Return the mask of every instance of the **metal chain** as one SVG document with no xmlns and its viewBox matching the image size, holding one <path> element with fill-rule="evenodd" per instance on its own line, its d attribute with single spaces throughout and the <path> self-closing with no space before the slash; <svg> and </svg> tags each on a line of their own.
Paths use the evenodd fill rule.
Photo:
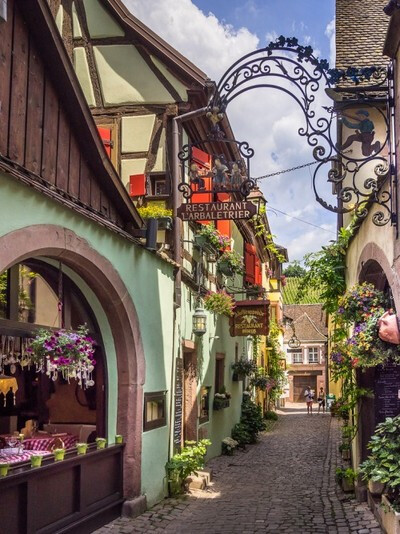
<svg viewBox="0 0 400 534">
<path fill-rule="evenodd" d="M 314 161 L 309 163 L 308 163 L 294 167 L 284 170 L 279 171 L 261 176 L 256 178 L 251 178 L 256 181 L 267 178 L 271 177 L 290 172 L 317 164 L 320 161 Z"/>
</svg>

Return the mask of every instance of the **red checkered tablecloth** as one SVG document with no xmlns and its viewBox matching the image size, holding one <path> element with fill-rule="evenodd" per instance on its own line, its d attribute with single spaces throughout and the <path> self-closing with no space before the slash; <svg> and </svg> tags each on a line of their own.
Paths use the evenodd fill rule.
<svg viewBox="0 0 400 534">
<path fill-rule="evenodd" d="M 20 454 L 5 454 L 1 452 L 2 450 L 0 449 L 0 464 L 6 464 L 4 463 L 13 464 L 15 463 L 29 461 L 31 456 L 35 455 L 39 455 L 46 456 L 51 454 L 50 452 L 46 451 L 25 450 Z"/>
<path fill-rule="evenodd" d="M 25 439 L 23 441 L 23 445 L 25 450 L 38 451 L 51 451 L 55 444 L 56 440 L 61 439 L 63 442 L 65 448 L 73 448 L 78 441 L 78 437 L 70 434 L 66 434 L 64 435 L 59 435 L 55 437 L 52 436 L 48 437 L 37 437 Z"/>
</svg>

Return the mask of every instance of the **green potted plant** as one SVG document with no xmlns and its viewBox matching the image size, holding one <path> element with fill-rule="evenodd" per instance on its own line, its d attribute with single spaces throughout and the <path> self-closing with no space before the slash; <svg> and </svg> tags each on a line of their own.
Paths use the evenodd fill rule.
<svg viewBox="0 0 400 534">
<path fill-rule="evenodd" d="M 383 422 L 377 425 L 375 432 L 367 446 L 371 453 L 367 460 L 362 463 L 360 468 L 363 478 L 371 482 L 368 486 L 374 491 L 380 491 L 383 485 L 386 493 L 382 495 L 382 502 L 385 512 L 381 515 L 383 526 L 387 532 L 397 532 L 400 528 L 400 479 L 399 475 L 400 469 L 400 416 L 392 418 L 388 418 Z M 372 482 L 381 484 L 372 486 Z"/>
<path fill-rule="evenodd" d="M 8 475 L 8 473 L 10 465 L 9 463 L 0 463 L 0 477 L 4 477 Z"/>
<path fill-rule="evenodd" d="M 357 472 L 351 468 L 340 468 L 340 467 L 336 469 L 336 478 L 337 482 L 341 485 L 343 492 L 350 492 L 354 491 L 354 483 L 357 476 Z"/>
<path fill-rule="evenodd" d="M 237 441 L 230 437 L 229 437 L 222 439 L 222 453 L 223 455 L 232 456 L 234 452 L 234 451 L 238 446 L 239 445 L 238 441 Z"/>
<path fill-rule="evenodd" d="M 88 444 L 86 443 L 77 443 L 76 446 L 78 455 L 82 455 L 86 454 L 88 446 Z"/>
<path fill-rule="evenodd" d="M 65 456 L 65 448 L 58 448 L 53 450 L 53 453 L 55 461 L 63 461 Z"/>
<path fill-rule="evenodd" d="M 185 445 L 180 452 L 174 455 L 166 465 L 166 470 L 169 487 L 169 492 L 171 496 L 177 496 L 185 491 L 186 478 L 192 474 L 197 474 L 198 470 L 204 468 L 204 459 L 207 451 L 207 447 L 212 443 L 207 439 L 203 439 L 198 442 L 190 441 L 185 442 Z"/>
<path fill-rule="evenodd" d="M 221 290 L 216 292 L 209 292 L 204 298 L 204 305 L 205 309 L 211 312 L 222 315 L 232 316 L 235 305 L 235 301 L 232 296 L 225 292 L 226 291 Z"/>
<path fill-rule="evenodd" d="M 43 456 L 41 455 L 32 455 L 30 458 L 32 468 L 36 468 L 41 467 L 42 463 Z"/>
<path fill-rule="evenodd" d="M 122 444 L 123 442 L 123 436 L 121 435 L 116 435 L 115 438 L 115 443 L 118 444 Z"/>
<path fill-rule="evenodd" d="M 371 456 L 361 464 L 360 468 L 360 472 L 362 476 L 362 479 L 368 481 L 368 489 L 372 496 L 381 496 L 385 488 L 385 483 L 381 482 L 381 478 L 383 473 L 377 467 L 377 463 L 376 459 Z"/>
<path fill-rule="evenodd" d="M 230 239 L 223 235 L 218 232 L 213 224 L 206 224 L 201 226 L 200 230 L 194 234 L 194 245 L 210 254 L 216 253 L 214 252 L 224 250 L 230 245 Z"/>
<path fill-rule="evenodd" d="M 146 206 L 142 206 L 137 209 L 141 217 L 145 220 L 153 218 L 158 220 L 159 229 L 163 229 L 170 230 L 172 227 L 172 210 L 165 208 L 166 207 L 155 203 L 150 203 Z"/>
<path fill-rule="evenodd" d="M 256 373 L 257 371 L 257 365 L 253 360 L 243 357 L 236 362 L 232 364 L 233 376 L 233 381 L 238 381 L 242 380 L 246 377 Z"/>
<path fill-rule="evenodd" d="M 221 273 L 228 277 L 231 277 L 237 274 L 243 274 L 244 269 L 243 262 L 243 257 L 235 251 L 230 250 L 226 250 L 220 257 L 217 262 L 217 270 Z"/>
<path fill-rule="evenodd" d="M 106 447 L 107 440 L 106 439 L 101 437 L 97 437 L 95 441 L 96 441 L 96 447 L 98 450 L 101 449 L 105 449 Z"/>
<path fill-rule="evenodd" d="M 343 442 L 343 443 L 339 445 L 339 450 L 341 454 L 343 460 L 350 460 L 350 450 L 351 452 L 350 444 L 346 442 Z"/>
<path fill-rule="evenodd" d="M 224 386 L 220 388 L 219 392 L 215 393 L 214 397 L 213 408 L 213 409 L 217 411 L 221 410 L 230 406 L 230 400 L 231 396 L 229 392 L 227 392 L 225 386 Z"/>
</svg>

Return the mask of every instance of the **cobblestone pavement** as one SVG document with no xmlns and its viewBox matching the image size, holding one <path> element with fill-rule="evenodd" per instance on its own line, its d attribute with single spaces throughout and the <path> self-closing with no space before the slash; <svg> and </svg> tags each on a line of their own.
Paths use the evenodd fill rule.
<svg viewBox="0 0 400 534">
<path fill-rule="evenodd" d="M 338 451 L 340 433 L 339 422 L 328 415 L 316 414 L 309 416 L 304 413 L 293 413 L 289 408 L 262 438 L 259 443 L 231 457 L 214 458 L 208 465 L 213 469 L 213 484 L 205 491 L 197 491 L 181 499 L 167 499 L 142 515 L 134 519 L 121 518 L 98 530 L 96 534 L 123 534 L 144 532 L 203 533 L 239 533 L 319 534 L 328 533 L 342 534 L 356 532 L 360 534 L 379 534 L 381 530 L 365 503 L 360 504 L 347 494 L 342 493 L 336 484 L 334 478 L 336 466 L 342 464 Z"/>
</svg>

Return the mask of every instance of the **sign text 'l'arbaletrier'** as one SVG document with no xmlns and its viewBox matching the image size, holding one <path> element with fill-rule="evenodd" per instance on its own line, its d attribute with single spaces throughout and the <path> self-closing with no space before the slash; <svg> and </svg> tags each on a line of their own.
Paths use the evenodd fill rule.
<svg viewBox="0 0 400 534">
<path fill-rule="evenodd" d="M 227 220 L 249 219 L 257 213 L 257 208 L 251 201 L 230 201 L 228 202 L 198 203 L 192 203 L 182 204 L 177 211 L 177 215 L 184 221 L 204 221 Z"/>
</svg>

